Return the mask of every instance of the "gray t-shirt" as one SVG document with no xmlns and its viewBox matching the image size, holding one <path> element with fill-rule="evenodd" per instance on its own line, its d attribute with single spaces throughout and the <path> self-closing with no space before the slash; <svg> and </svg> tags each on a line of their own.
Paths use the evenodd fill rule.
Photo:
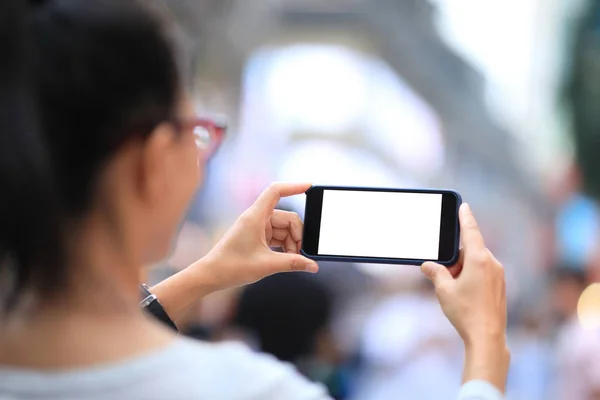
<svg viewBox="0 0 600 400">
<path fill-rule="evenodd" d="M 0 400 L 147 400 L 324 400 L 329 398 L 324 387 L 310 382 L 300 375 L 291 365 L 282 363 L 270 356 L 251 352 L 247 347 L 236 343 L 214 344 L 199 342 L 184 338 L 177 338 L 167 348 L 120 364 L 63 372 L 45 372 L 0 368 Z M 470 381 L 463 386 L 458 396 L 458 400 L 502 400 L 503 396 L 496 388 L 484 381 Z M 448 394 L 448 398 L 454 398 L 453 394 Z"/>
<path fill-rule="evenodd" d="M 244 346 L 236 343 L 212 344 L 199 342 L 184 338 L 177 338 L 166 349 L 125 362 L 108 366 L 53 373 L 0 368 L 0 400 L 97 400 L 104 399 L 184 400 L 213 399 L 244 400 L 265 399 L 314 400 L 329 399 L 324 387 L 310 382 L 296 372 L 291 365 L 281 363 L 271 356 L 254 353 Z"/>
</svg>

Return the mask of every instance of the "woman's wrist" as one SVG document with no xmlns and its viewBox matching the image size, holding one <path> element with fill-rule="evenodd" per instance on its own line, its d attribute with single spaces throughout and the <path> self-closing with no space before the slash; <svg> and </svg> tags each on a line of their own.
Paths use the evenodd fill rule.
<svg viewBox="0 0 600 400">
<path fill-rule="evenodd" d="M 218 263 L 210 254 L 208 254 L 192 264 L 186 269 L 189 270 L 194 279 L 196 291 L 201 294 L 198 296 L 201 298 L 214 292 L 226 289 L 217 273 L 219 268 Z"/>
<path fill-rule="evenodd" d="M 215 275 L 213 274 L 214 266 L 209 258 L 204 257 L 186 268 L 152 287 L 150 291 L 158 298 L 166 312 L 173 321 L 176 321 L 183 316 L 188 309 L 195 303 L 204 297 L 212 293 L 221 289 Z"/>
<path fill-rule="evenodd" d="M 466 382 L 473 380 L 484 380 L 496 386 L 501 392 L 505 391 L 506 382 L 510 361 L 510 352 L 507 346 L 505 334 L 499 335 L 489 335 L 471 339 L 465 342 L 465 361 L 463 381 Z"/>
</svg>

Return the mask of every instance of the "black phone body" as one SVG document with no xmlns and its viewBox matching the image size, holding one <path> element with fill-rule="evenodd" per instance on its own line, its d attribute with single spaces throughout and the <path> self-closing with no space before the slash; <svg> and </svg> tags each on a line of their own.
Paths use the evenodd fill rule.
<svg viewBox="0 0 600 400">
<path fill-rule="evenodd" d="M 460 194 L 451 190 L 405 189 L 326 186 L 313 186 L 306 193 L 303 239 L 301 253 L 313 260 L 371 263 L 419 265 L 425 261 L 434 261 L 447 266 L 453 265 L 458 260 L 460 236 L 458 214 L 458 209 L 462 201 Z"/>
</svg>

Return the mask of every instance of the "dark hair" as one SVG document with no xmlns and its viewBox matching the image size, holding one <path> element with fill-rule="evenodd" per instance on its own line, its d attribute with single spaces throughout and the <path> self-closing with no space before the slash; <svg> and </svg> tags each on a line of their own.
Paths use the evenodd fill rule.
<svg viewBox="0 0 600 400">
<path fill-rule="evenodd" d="M 554 269 L 551 274 L 552 280 L 556 283 L 572 283 L 583 288 L 587 282 L 587 277 L 585 269 L 566 265 L 561 265 Z"/>
<path fill-rule="evenodd" d="M 137 134 L 148 134 L 158 123 L 172 119 L 179 92 L 179 76 L 173 45 L 162 21 L 155 13 L 133 0 L 69 0 L 31 1 L 29 8 L 24 0 L 2 0 L 0 7 L 0 100 L 0 274 L 5 283 L 10 278 L 11 292 L 15 300 L 30 288 L 47 295 L 61 289 L 68 281 L 64 255 L 66 234 L 64 227 L 84 215 L 89 209 L 94 198 L 98 178 L 104 166 L 119 147 Z"/>
<path fill-rule="evenodd" d="M 333 304 L 332 294 L 314 277 L 300 274 L 275 274 L 245 288 L 240 298 L 234 322 L 238 326 L 248 330 L 257 336 L 262 350 L 273 355 L 282 361 L 295 362 L 302 358 L 312 354 L 319 332 L 326 328 L 330 321 Z"/>
</svg>

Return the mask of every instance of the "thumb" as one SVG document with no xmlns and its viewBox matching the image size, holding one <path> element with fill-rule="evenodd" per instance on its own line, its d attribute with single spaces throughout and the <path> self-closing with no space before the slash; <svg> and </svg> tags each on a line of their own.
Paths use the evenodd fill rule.
<svg viewBox="0 0 600 400">
<path fill-rule="evenodd" d="M 428 279 L 433 283 L 436 288 L 442 283 L 453 279 L 451 274 L 446 267 L 437 263 L 433 262 L 426 262 L 421 265 L 421 270 Z"/>
<path fill-rule="evenodd" d="M 275 272 L 286 272 L 301 271 L 305 272 L 316 273 L 319 268 L 317 263 L 313 260 L 307 258 L 299 254 L 285 253 L 279 253 L 273 252 L 271 258 L 271 267 L 277 271 Z"/>
</svg>

